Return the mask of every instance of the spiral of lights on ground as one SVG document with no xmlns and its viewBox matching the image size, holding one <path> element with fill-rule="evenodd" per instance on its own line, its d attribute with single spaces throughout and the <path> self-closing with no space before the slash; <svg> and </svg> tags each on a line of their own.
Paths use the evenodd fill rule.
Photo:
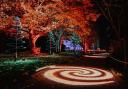
<svg viewBox="0 0 128 89">
<path fill-rule="evenodd" d="M 112 73 L 102 69 L 89 67 L 83 67 L 67 66 L 47 66 L 49 67 L 45 67 L 38 70 L 40 73 L 39 75 L 44 78 L 53 82 L 69 85 L 83 85 L 81 86 L 85 85 L 83 86 L 92 85 L 100 85 L 114 83 L 114 77 Z"/>
</svg>

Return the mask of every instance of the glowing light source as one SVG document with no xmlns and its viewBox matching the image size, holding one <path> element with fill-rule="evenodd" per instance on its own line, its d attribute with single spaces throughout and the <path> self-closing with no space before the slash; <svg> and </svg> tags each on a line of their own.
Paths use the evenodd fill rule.
<svg viewBox="0 0 128 89">
<path fill-rule="evenodd" d="M 85 55 L 85 57 L 90 58 L 107 58 L 107 56 L 103 56 L 97 55 Z"/>
<path fill-rule="evenodd" d="M 65 46 L 66 47 L 65 50 L 73 50 L 82 51 L 83 49 L 80 44 L 75 45 L 75 48 L 74 45 L 72 42 L 73 41 L 68 40 L 64 40 L 64 43 L 63 43 Z"/>
<path fill-rule="evenodd" d="M 85 57 L 90 58 L 102 58 L 100 59 L 105 58 L 106 58 L 111 54 L 107 53 L 100 53 L 96 54 L 97 53 L 90 55 L 85 55 Z"/>
<path fill-rule="evenodd" d="M 83 86 L 92 85 L 99 85 L 113 83 L 114 81 L 112 73 L 109 72 L 105 70 L 97 68 L 86 67 L 82 67 L 68 66 L 47 66 L 49 67 L 45 67 L 38 70 L 40 72 L 39 75 L 40 76 L 43 78 L 45 78 L 51 81 L 63 84 L 72 85 L 83 85 L 81 86 L 85 85 Z"/>
</svg>

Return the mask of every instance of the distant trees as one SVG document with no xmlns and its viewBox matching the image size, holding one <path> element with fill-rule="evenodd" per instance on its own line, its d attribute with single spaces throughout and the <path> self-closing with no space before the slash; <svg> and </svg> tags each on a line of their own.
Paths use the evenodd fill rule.
<svg viewBox="0 0 128 89">
<path fill-rule="evenodd" d="M 121 57 L 120 57 L 121 59 L 125 59 L 126 62 L 127 54 L 126 56 L 127 50 L 127 30 L 128 26 L 127 21 L 128 14 L 127 10 L 128 6 L 128 1 L 126 0 L 95 0 L 95 4 L 96 4 L 98 9 L 109 23 L 109 26 L 107 30 L 109 30 L 113 31 L 112 37 L 114 37 L 114 39 L 111 38 L 111 41 L 110 48 L 113 48 L 114 53 L 119 56 L 119 53 Z"/>
</svg>

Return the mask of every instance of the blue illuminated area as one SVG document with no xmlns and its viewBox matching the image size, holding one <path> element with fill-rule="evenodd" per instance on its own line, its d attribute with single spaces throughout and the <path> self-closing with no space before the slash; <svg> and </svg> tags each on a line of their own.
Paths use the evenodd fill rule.
<svg viewBox="0 0 128 89">
<path fill-rule="evenodd" d="M 79 51 L 83 51 L 83 49 L 81 45 L 79 44 L 76 45 L 71 42 L 73 41 L 68 40 L 64 40 L 63 43 L 65 46 L 65 50 L 72 50 Z"/>
</svg>

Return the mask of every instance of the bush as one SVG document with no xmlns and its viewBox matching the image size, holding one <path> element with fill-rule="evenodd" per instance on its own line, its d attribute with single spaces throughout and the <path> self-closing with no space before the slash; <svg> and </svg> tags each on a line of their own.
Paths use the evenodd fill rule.
<svg viewBox="0 0 128 89">
<path fill-rule="evenodd" d="M 13 81 L 14 80 L 21 79 L 19 80 L 24 79 L 24 77 L 29 76 L 33 73 L 34 73 L 37 68 L 41 67 L 42 63 L 41 61 L 36 58 L 32 58 L 34 59 L 19 59 L 13 60 L 9 59 L 9 60 L 0 61 L 0 81 L 2 81 L 6 83 L 9 83 Z"/>
</svg>

